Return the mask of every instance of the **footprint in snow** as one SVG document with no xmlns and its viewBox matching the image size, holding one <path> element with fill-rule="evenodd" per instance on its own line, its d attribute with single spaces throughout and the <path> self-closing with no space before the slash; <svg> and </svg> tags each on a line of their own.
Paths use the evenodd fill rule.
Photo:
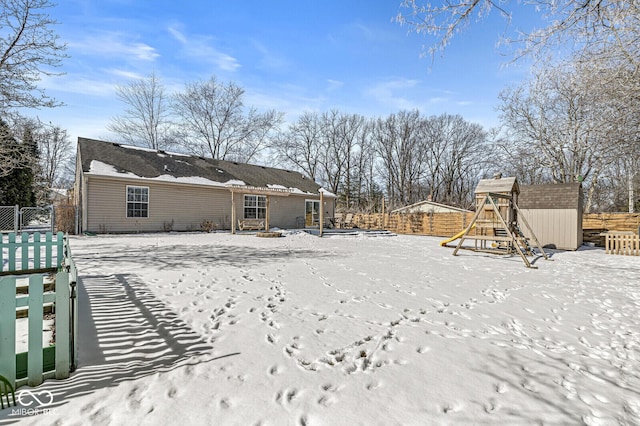
<svg viewBox="0 0 640 426">
<path fill-rule="evenodd" d="M 499 403 L 492 398 L 488 402 L 484 404 L 484 409 L 486 413 L 491 414 L 496 413 L 501 407 Z"/>
<path fill-rule="evenodd" d="M 270 333 L 266 335 L 265 338 L 266 341 L 271 344 L 275 344 L 276 343 L 278 339 L 277 336 L 274 335 Z"/>
<path fill-rule="evenodd" d="M 279 366 L 278 365 L 274 365 L 269 368 L 268 373 L 269 375 L 274 376 L 280 373 L 281 371 Z"/>
<path fill-rule="evenodd" d="M 502 382 L 498 383 L 494 386 L 496 392 L 502 394 L 507 392 L 508 391 L 508 387 L 506 383 Z"/>
<path fill-rule="evenodd" d="M 454 402 L 452 403 L 448 403 L 442 406 L 442 412 L 446 414 L 453 413 L 461 411 L 464 407 L 464 404 L 460 402 Z"/>
<path fill-rule="evenodd" d="M 431 348 L 427 346 L 421 346 L 416 349 L 416 351 L 417 353 L 422 354 L 429 352 Z"/>
</svg>

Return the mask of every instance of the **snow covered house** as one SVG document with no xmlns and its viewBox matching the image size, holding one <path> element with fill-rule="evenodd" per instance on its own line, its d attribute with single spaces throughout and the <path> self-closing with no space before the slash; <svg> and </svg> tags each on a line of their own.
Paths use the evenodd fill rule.
<svg viewBox="0 0 640 426">
<path fill-rule="evenodd" d="M 215 229 L 229 229 L 233 231 L 247 223 L 264 227 L 294 228 L 316 224 L 320 215 L 320 200 L 323 199 L 323 218 L 332 217 L 335 209 L 335 196 L 307 177 L 294 171 L 226 161 L 142 148 L 78 137 L 75 191 L 80 214 L 80 232 L 121 233 Z"/>
</svg>

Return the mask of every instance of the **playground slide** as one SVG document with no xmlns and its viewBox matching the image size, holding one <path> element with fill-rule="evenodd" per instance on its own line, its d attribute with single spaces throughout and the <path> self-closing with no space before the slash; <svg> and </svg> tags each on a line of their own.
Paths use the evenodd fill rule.
<svg viewBox="0 0 640 426">
<path fill-rule="evenodd" d="M 447 239 L 443 240 L 440 242 L 440 246 L 444 246 L 448 243 L 458 239 L 461 238 L 464 233 L 466 229 L 464 229 L 457 234 Z M 472 229 L 476 228 L 475 227 L 475 223 L 474 223 L 471 228 Z"/>
</svg>

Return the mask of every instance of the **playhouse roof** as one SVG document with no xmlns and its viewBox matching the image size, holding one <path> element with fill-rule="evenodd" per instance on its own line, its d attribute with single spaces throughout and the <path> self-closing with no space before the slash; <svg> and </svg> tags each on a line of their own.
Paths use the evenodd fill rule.
<svg viewBox="0 0 640 426">
<path fill-rule="evenodd" d="M 517 195 L 519 192 L 519 188 L 516 177 L 504 177 L 506 178 L 501 178 L 481 179 L 478 184 L 475 190 L 475 194 L 483 194 L 491 192 L 498 193 L 508 193 L 515 192 Z"/>
</svg>

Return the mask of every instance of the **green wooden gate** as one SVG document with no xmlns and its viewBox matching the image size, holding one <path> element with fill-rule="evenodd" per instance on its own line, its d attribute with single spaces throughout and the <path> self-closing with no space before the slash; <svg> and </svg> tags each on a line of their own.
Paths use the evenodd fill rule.
<svg viewBox="0 0 640 426">
<path fill-rule="evenodd" d="M 55 235 L 49 232 L 44 235 L 38 233 L 17 235 L 13 233 L 0 235 L 0 375 L 4 376 L 17 387 L 25 384 L 36 386 L 49 378 L 66 379 L 75 367 L 77 349 L 77 316 L 76 291 L 77 271 L 72 258 L 67 238 L 61 232 Z M 28 311 L 28 352 L 16 353 L 16 317 L 24 310 Z M 46 306 L 52 307 L 55 314 L 55 328 L 56 332 L 55 345 L 43 348 L 43 313 Z"/>
</svg>

